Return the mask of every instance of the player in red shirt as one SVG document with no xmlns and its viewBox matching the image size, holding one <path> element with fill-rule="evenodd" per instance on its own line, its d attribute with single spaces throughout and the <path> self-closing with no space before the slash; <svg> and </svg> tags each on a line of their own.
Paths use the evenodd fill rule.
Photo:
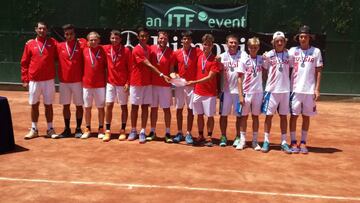
<svg viewBox="0 0 360 203">
<path fill-rule="evenodd" d="M 197 62 L 199 56 L 203 52 L 197 47 L 192 47 L 192 31 L 185 31 L 181 33 L 182 37 L 181 41 L 182 43 L 182 48 L 174 51 L 175 63 L 177 66 L 177 70 L 175 76 L 177 78 L 183 78 L 187 81 L 191 81 L 196 80 Z M 182 124 L 183 122 L 183 109 L 186 102 L 187 108 L 187 130 L 185 140 L 187 144 L 193 144 L 193 139 L 191 134 L 193 123 L 193 113 L 191 105 L 191 99 L 193 95 L 194 85 L 191 85 L 183 87 L 175 87 L 175 101 L 177 122 L 178 132 L 173 141 L 177 143 L 183 140 Z"/>
<path fill-rule="evenodd" d="M 42 22 L 38 22 L 35 27 L 35 31 L 37 35 L 35 39 L 29 40 L 25 45 L 24 51 L 21 60 L 21 78 L 23 87 L 29 88 L 29 103 L 31 106 L 31 114 L 32 126 L 29 133 L 25 135 L 25 139 L 31 139 L 39 136 L 38 131 L 37 124 L 39 116 L 39 112 L 40 96 L 43 95 L 45 110 L 45 115 L 47 123 L 47 130 L 46 137 L 56 136 L 53 126 L 53 109 L 52 105 L 55 92 L 55 86 L 54 82 L 55 74 L 55 70 L 56 46 L 57 42 L 55 39 L 47 37 L 47 31 L 48 31 L 46 23 Z"/>
<path fill-rule="evenodd" d="M 64 32 L 65 42 L 58 43 L 57 48 L 59 63 L 58 74 L 60 82 L 60 86 L 59 90 L 60 94 L 60 104 L 63 104 L 63 113 L 65 128 L 63 132 L 57 136 L 52 138 L 58 138 L 69 137 L 71 136 L 70 121 L 71 114 L 70 109 L 71 98 L 76 107 L 76 124 L 75 137 L 80 138 L 82 134 L 81 127 L 82 120 L 83 116 L 83 105 L 82 90 L 83 60 L 83 48 L 86 46 L 87 42 L 84 38 L 76 38 L 74 25 L 70 24 L 67 24 L 62 27 Z"/>
<path fill-rule="evenodd" d="M 205 34 L 202 38 L 203 54 L 199 56 L 197 64 L 197 76 L 195 81 L 189 81 L 188 84 L 189 85 L 195 84 L 193 99 L 193 110 L 194 114 L 198 115 L 197 121 L 198 125 L 199 135 L 196 143 L 205 143 L 205 145 L 210 147 L 213 146 L 212 139 L 212 134 L 214 127 L 214 117 L 216 110 L 217 83 L 216 75 L 220 70 L 220 65 L 217 61 L 215 56 L 212 52 L 214 37 L 210 34 Z M 208 135 L 205 140 L 203 133 L 204 127 L 204 113 L 208 118 L 207 123 L 207 127 Z"/>
<path fill-rule="evenodd" d="M 170 85 L 167 81 L 162 78 L 161 73 L 160 75 L 154 71 L 152 74 L 152 92 L 151 117 L 151 130 L 149 135 L 146 139 L 150 141 L 154 139 L 156 135 L 155 130 L 157 121 L 158 113 L 158 108 L 159 106 L 163 109 L 164 113 L 165 126 L 166 128 L 165 139 L 164 137 L 166 143 L 173 143 L 170 133 L 171 116 L 170 109 L 172 98 L 172 93 Z M 162 74 L 166 76 L 170 76 L 170 72 L 173 72 L 174 60 L 173 53 L 172 49 L 167 46 L 168 42 L 168 33 L 164 31 L 158 31 L 158 45 L 151 45 L 150 61 Z"/>
<path fill-rule="evenodd" d="M 85 111 L 85 117 L 86 127 L 84 132 L 81 138 L 86 139 L 90 136 L 91 132 L 91 111 L 93 100 L 95 100 L 95 104 L 98 110 L 98 119 L 99 123 L 98 134 L 98 138 L 102 139 L 104 136 L 104 132 L 103 127 L 105 111 L 104 112 L 105 100 L 106 70 L 107 64 L 105 51 L 103 49 L 99 44 L 100 42 L 100 35 L 96 32 L 90 32 L 87 36 L 88 43 L 88 47 L 84 48 L 83 52 L 84 64 L 84 72 L 82 80 L 83 84 L 83 96 Z"/>
<path fill-rule="evenodd" d="M 132 54 L 132 63 L 130 77 L 130 103 L 132 104 L 131 109 L 131 124 L 132 128 L 128 138 L 129 141 L 135 140 L 137 136 L 136 128 L 137 122 L 138 113 L 139 105 L 141 105 L 142 112 L 141 115 L 141 130 L 139 136 L 139 143 L 145 143 L 146 141 L 145 129 L 146 127 L 148 116 L 148 108 L 152 101 L 151 70 L 158 74 L 159 76 L 164 78 L 167 82 L 171 79 L 162 73 L 155 67 L 149 62 L 150 47 L 147 43 L 149 36 L 148 29 L 141 27 L 138 30 L 138 36 L 139 44 L 134 47 Z"/>
<path fill-rule="evenodd" d="M 107 66 L 108 80 L 106 90 L 106 112 L 105 116 L 106 120 L 106 127 L 105 136 L 103 137 L 103 141 L 109 141 L 111 138 L 111 132 L 110 130 L 112 118 L 112 112 L 115 100 L 119 102 L 121 106 L 121 117 L 122 121 L 120 133 L 119 140 L 126 140 L 125 130 L 128 114 L 128 110 L 127 106 L 129 85 L 129 71 L 131 63 L 131 52 L 129 48 L 125 47 L 121 44 L 121 35 L 120 31 L 116 30 L 112 30 L 110 34 L 110 40 L 111 44 L 102 46 L 104 49 L 107 56 Z"/>
</svg>

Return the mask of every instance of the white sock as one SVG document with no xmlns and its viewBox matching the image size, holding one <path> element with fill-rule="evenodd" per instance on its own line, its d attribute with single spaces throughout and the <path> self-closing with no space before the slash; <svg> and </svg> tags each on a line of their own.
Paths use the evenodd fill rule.
<svg viewBox="0 0 360 203">
<path fill-rule="evenodd" d="M 190 135 L 191 133 L 192 132 L 188 131 L 187 130 L 186 135 Z"/>
<path fill-rule="evenodd" d="M 141 133 L 145 133 L 145 129 L 143 127 L 140 132 Z"/>
<path fill-rule="evenodd" d="M 34 129 L 37 130 L 38 129 L 37 126 L 37 122 L 32 122 L 31 126 L 33 130 Z"/>
<path fill-rule="evenodd" d="M 253 132 L 253 141 L 257 141 L 258 139 L 258 132 Z"/>
<path fill-rule="evenodd" d="M 131 132 L 136 132 L 136 128 L 131 128 Z"/>
<path fill-rule="evenodd" d="M 265 141 L 270 143 L 269 139 L 270 133 L 265 133 L 264 136 L 264 143 Z"/>
<path fill-rule="evenodd" d="M 282 140 L 281 144 L 286 144 L 286 140 L 287 134 L 285 133 L 286 134 L 281 134 L 281 140 Z"/>
<path fill-rule="evenodd" d="M 301 137 L 301 141 L 306 143 L 308 131 L 306 131 L 302 130 Z"/>
<path fill-rule="evenodd" d="M 292 132 L 290 132 L 291 139 L 291 143 L 292 142 L 296 141 L 296 132 L 294 131 Z"/>
<path fill-rule="evenodd" d="M 150 132 L 155 132 L 155 128 L 151 127 Z"/>
<path fill-rule="evenodd" d="M 52 122 L 48 122 L 47 125 L 48 130 L 49 129 L 53 128 L 53 123 Z"/>
<path fill-rule="evenodd" d="M 166 128 L 166 134 L 170 134 L 170 128 Z"/>
<path fill-rule="evenodd" d="M 246 132 L 240 132 L 240 139 L 244 141 L 246 140 Z"/>
</svg>

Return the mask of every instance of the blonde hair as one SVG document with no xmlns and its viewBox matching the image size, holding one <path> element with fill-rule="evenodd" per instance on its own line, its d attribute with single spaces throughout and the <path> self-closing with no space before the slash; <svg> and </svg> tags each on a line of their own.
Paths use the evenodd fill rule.
<svg viewBox="0 0 360 203">
<path fill-rule="evenodd" d="M 98 33 L 94 31 L 90 32 L 87 36 L 87 40 L 89 40 L 90 35 L 95 35 L 99 40 L 100 38 L 100 37 L 99 33 Z"/>
<path fill-rule="evenodd" d="M 205 34 L 202 38 L 202 42 L 205 43 L 205 42 L 209 42 L 213 43 L 214 42 L 214 38 L 212 34 Z"/>
<path fill-rule="evenodd" d="M 253 45 L 255 45 L 260 46 L 260 42 L 259 38 L 255 37 L 251 37 L 253 38 L 249 38 L 247 42 L 247 44 L 248 46 Z"/>
</svg>

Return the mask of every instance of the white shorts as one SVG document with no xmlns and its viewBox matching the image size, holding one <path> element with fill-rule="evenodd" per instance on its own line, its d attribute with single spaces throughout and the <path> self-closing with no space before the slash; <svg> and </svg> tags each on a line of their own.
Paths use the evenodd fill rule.
<svg viewBox="0 0 360 203">
<path fill-rule="evenodd" d="M 232 94 L 228 92 L 223 92 L 220 98 L 220 106 L 219 111 L 221 116 L 227 116 L 231 114 L 235 115 L 239 115 L 238 114 L 239 96 L 238 94 Z"/>
<path fill-rule="evenodd" d="M 262 105 L 262 112 L 266 114 L 267 115 L 272 115 L 276 113 L 276 111 L 281 115 L 285 115 L 289 114 L 289 92 L 283 93 L 275 93 L 265 92 L 264 95 L 264 97 Z"/>
<path fill-rule="evenodd" d="M 314 99 L 314 95 L 312 94 L 293 93 L 291 94 L 290 101 L 290 111 L 291 115 L 298 115 L 302 114 L 306 116 L 313 116 L 317 114 L 316 105 L 316 103 Z"/>
<path fill-rule="evenodd" d="M 151 107 L 159 107 L 160 105 L 160 108 L 170 108 L 171 104 L 172 96 L 171 87 L 156 86 L 152 86 L 152 102 Z"/>
<path fill-rule="evenodd" d="M 192 100 L 194 88 L 193 86 L 186 86 L 184 87 L 175 87 L 175 105 L 176 109 L 182 109 L 186 102 L 187 107 L 190 108 Z"/>
<path fill-rule="evenodd" d="M 146 86 L 130 86 L 130 102 L 132 105 L 136 105 L 151 104 L 152 102 L 152 86 L 150 85 Z"/>
<path fill-rule="evenodd" d="M 71 97 L 73 101 L 73 103 L 77 106 L 82 106 L 83 104 L 82 84 L 81 82 L 80 82 L 77 82 L 73 83 L 60 83 L 59 89 L 60 97 L 59 95 L 59 100 L 60 104 L 65 105 L 67 105 L 71 103 Z"/>
<path fill-rule="evenodd" d="M 83 93 L 84 107 L 92 107 L 93 100 L 95 100 L 95 106 L 98 108 L 103 108 L 105 105 L 105 87 L 101 87 L 103 88 L 83 88 Z"/>
<path fill-rule="evenodd" d="M 261 111 L 261 106 L 263 98 L 263 93 L 255 93 L 251 94 L 245 94 L 244 100 L 244 104 L 242 108 L 242 116 L 245 116 L 249 114 L 250 113 L 255 116 L 256 116 L 260 115 Z"/>
<path fill-rule="evenodd" d="M 193 98 L 192 107 L 194 116 L 195 115 L 199 115 L 204 114 L 208 117 L 212 117 L 215 115 L 216 111 L 216 96 L 202 96 L 195 94 L 194 93 Z"/>
<path fill-rule="evenodd" d="M 112 103 L 116 101 L 117 102 L 121 104 L 119 105 L 126 105 L 128 100 L 128 92 L 125 92 L 124 90 L 124 86 L 115 86 L 109 83 L 107 83 L 106 90 L 106 103 Z"/>
<path fill-rule="evenodd" d="M 43 101 L 45 105 L 49 105 L 53 104 L 54 97 L 55 93 L 55 86 L 54 79 L 49 79 L 51 80 L 41 81 L 30 81 L 29 84 L 29 104 L 32 105 L 38 103 L 40 100 L 40 96 L 43 95 Z"/>
</svg>

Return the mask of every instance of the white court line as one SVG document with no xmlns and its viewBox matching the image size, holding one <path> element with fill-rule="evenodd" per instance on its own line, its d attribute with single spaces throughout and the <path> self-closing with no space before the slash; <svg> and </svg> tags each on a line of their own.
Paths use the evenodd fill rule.
<svg viewBox="0 0 360 203">
<path fill-rule="evenodd" d="M 274 196 L 296 197 L 300 198 L 321 199 L 341 200 L 352 201 L 360 201 L 360 197 L 331 196 L 325 195 L 304 194 L 288 193 L 273 192 L 255 191 L 241 190 L 229 189 L 209 188 L 199 187 L 177 186 L 156 185 L 136 184 L 118 183 L 106 182 L 84 181 L 69 181 L 57 180 L 35 179 L 12 178 L 6 177 L 0 177 L 0 181 L 26 182 L 40 183 L 63 184 L 87 185 L 108 186 L 119 187 L 124 189 L 145 188 L 167 189 L 174 190 L 179 190 L 200 191 L 211 192 L 234 193 L 239 193 L 251 195 Z"/>
</svg>

